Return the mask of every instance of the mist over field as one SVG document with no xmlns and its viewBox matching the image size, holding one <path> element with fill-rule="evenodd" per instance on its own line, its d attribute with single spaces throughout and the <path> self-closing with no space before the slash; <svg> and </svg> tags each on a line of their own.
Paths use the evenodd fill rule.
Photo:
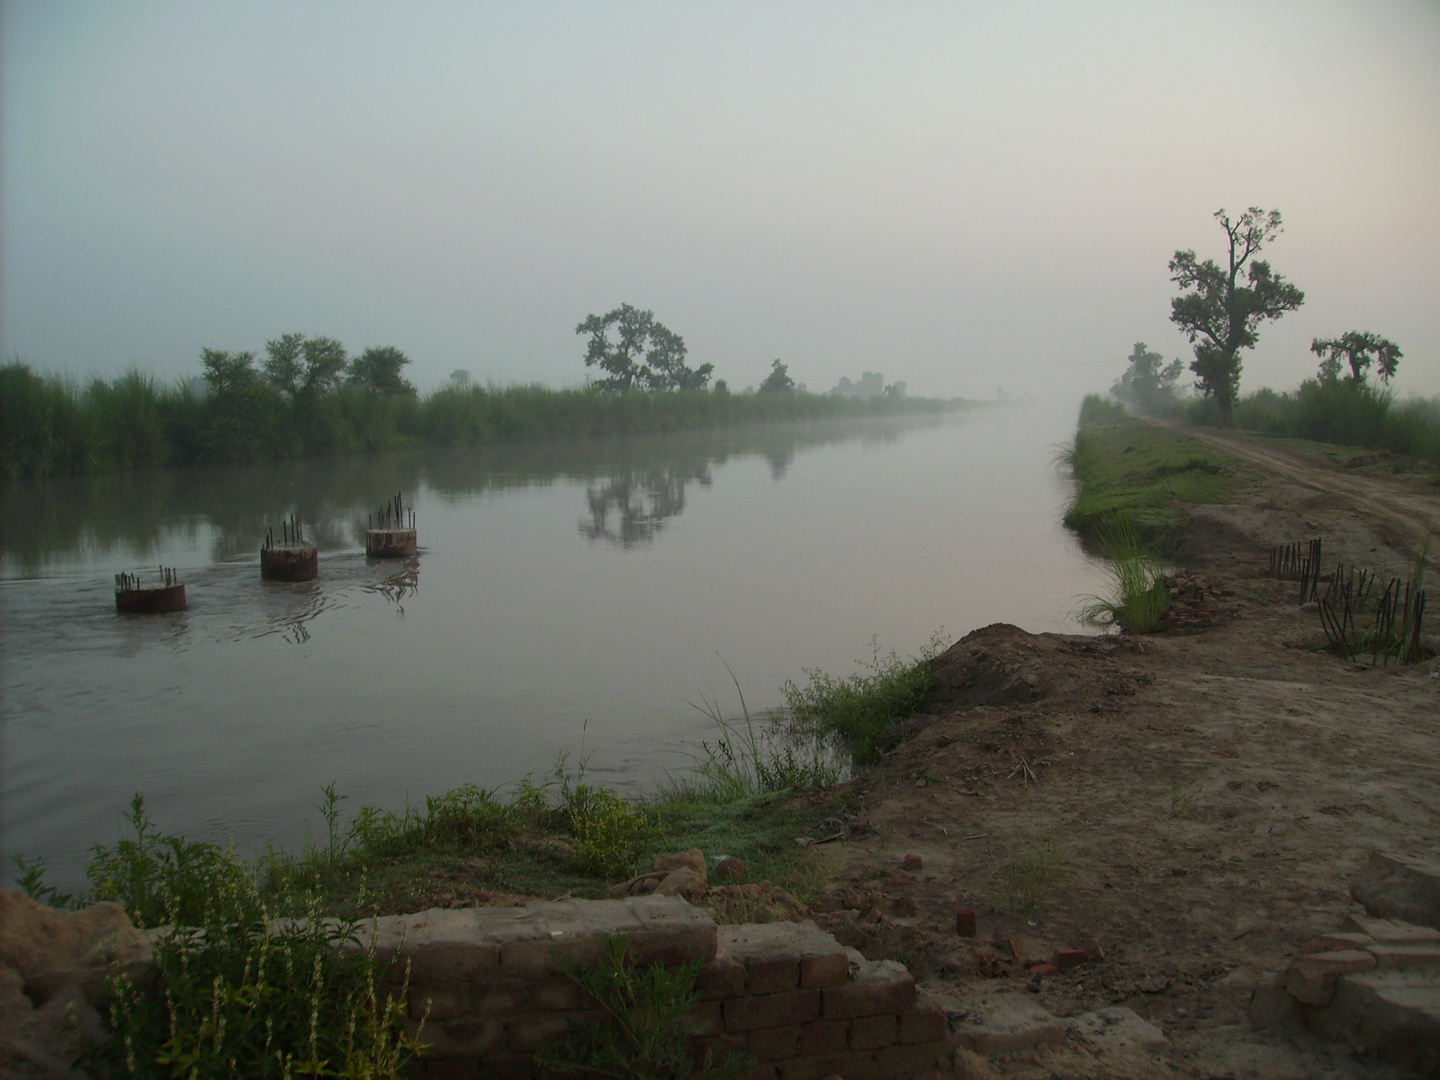
<svg viewBox="0 0 1440 1080">
<path fill-rule="evenodd" d="M 1263 330 L 1241 385 L 1290 387 L 1316 370 L 1308 342 L 1354 329 L 1379 332 L 1404 348 L 1396 391 L 1440 394 L 1440 307 L 1434 303 L 1433 251 L 1440 249 L 1440 8 L 1424 0 L 1301 4 L 729 5 L 142 3 L 17 2 L 3 7 L 3 252 L 0 256 L 0 357 L 79 377 L 112 377 L 133 366 L 163 378 L 198 375 L 200 349 L 255 350 L 284 332 L 332 336 L 352 350 L 395 344 L 414 361 L 409 374 L 423 392 L 464 367 L 479 381 L 579 386 L 586 376 L 577 322 L 626 302 L 650 310 L 735 389 L 760 383 L 776 356 L 812 391 L 876 370 L 923 396 L 1061 396 L 1109 386 L 1137 339 L 1171 358 L 1191 353 L 1169 317 L 1168 261 L 1178 248 L 1222 257 L 1216 209 L 1280 208 L 1286 229 L 1264 256 L 1307 294 L 1304 306 Z"/>
</svg>

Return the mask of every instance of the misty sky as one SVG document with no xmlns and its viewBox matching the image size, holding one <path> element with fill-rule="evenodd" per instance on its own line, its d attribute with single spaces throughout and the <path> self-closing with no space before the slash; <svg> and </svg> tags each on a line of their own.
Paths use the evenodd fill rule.
<svg viewBox="0 0 1440 1080">
<path fill-rule="evenodd" d="M 134 365 L 163 377 L 198 373 L 201 348 L 254 349 L 288 330 L 338 337 L 352 350 L 393 343 L 413 358 L 413 381 L 428 389 L 462 366 L 480 380 L 578 385 L 585 374 L 576 323 L 625 302 L 650 309 L 735 388 L 760 381 L 775 356 L 813 390 L 869 368 L 931 395 L 1050 394 L 1108 387 L 1136 340 L 1188 360 L 1188 344 L 1169 322 L 1168 259 L 1178 247 L 1221 258 L 1216 208 L 1279 207 L 1287 230 L 1268 253 L 1274 267 L 1307 292 L 1306 306 L 1264 330 L 1241 387 L 1290 387 L 1315 370 L 1310 338 L 1369 328 L 1403 348 L 1398 390 L 1440 394 L 1440 6 L 1433 0 L 1347 2 L 921 3 L 106 3 L 11 0 L 3 5 L 3 262 L 0 266 L 0 354 L 47 371 L 110 376 Z"/>
</svg>

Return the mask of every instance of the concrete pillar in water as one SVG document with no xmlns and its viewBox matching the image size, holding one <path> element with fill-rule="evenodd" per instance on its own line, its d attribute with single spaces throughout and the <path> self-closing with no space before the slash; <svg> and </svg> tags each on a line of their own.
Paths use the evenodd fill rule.
<svg viewBox="0 0 1440 1080">
<path fill-rule="evenodd" d="M 271 528 L 260 550 L 261 579 L 293 582 L 314 580 L 318 575 L 318 550 L 315 546 L 304 544 L 303 533 L 298 517 L 292 515 L 290 519 L 282 521 L 282 543 L 277 545 Z"/>
<path fill-rule="evenodd" d="M 417 552 L 418 541 L 416 528 L 383 528 L 366 530 L 366 555 L 375 558 L 397 558 L 414 556 Z"/>
<path fill-rule="evenodd" d="M 188 609 L 185 585 L 179 581 L 176 570 L 161 566 L 155 581 L 142 581 L 138 574 L 122 573 L 116 575 L 115 601 L 117 613 L 152 614 L 179 612 Z"/>
<path fill-rule="evenodd" d="M 402 558 L 416 555 L 418 542 L 414 510 L 405 508 L 401 494 L 397 494 L 368 523 L 366 535 L 366 555 L 373 558 Z"/>
</svg>

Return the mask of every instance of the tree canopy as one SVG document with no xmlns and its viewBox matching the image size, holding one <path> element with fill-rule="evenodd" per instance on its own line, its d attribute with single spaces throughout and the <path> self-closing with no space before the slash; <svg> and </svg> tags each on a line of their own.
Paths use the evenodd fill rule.
<svg viewBox="0 0 1440 1080">
<path fill-rule="evenodd" d="M 290 333 L 266 343 L 267 359 L 262 363 L 266 377 L 294 402 L 324 394 L 334 388 L 346 371 L 347 355 L 345 347 L 337 340 L 326 337 L 307 338 L 304 334 Z"/>
<path fill-rule="evenodd" d="M 1168 266 L 1183 294 L 1172 299 L 1171 320 L 1183 330 L 1194 347 L 1195 358 L 1190 365 L 1204 394 L 1215 398 L 1219 407 L 1221 427 L 1233 423 L 1233 404 L 1240 388 L 1241 350 L 1255 347 L 1261 322 L 1274 319 L 1304 304 L 1304 293 L 1272 271 L 1268 262 L 1255 257 L 1283 231 L 1280 212 L 1252 207 L 1233 221 L 1223 208 L 1214 215 L 1228 236 L 1228 265 L 1220 266 L 1213 260 L 1198 261 L 1193 251 L 1177 251 Z"/>
<path fill-rule="evenodd" d="M 577 326 L 576 333 L 590 335 L 584 362 L 587 367 L 597 366 L 608 375 L 594 383 L 598 388 L 613 391 L 626 391 L 635 388 L 655 390 L 705 389 L 714 367 L 709 362 L 693 370 L 685 365 L 686 347 L 683 338 L 655 320 L 653 312 L 624 305 L 602 316 L 591 314 Z"/>
<path fill-rule="evenodd" d="M 1145 342 L 1136 342 L 1128 359 L 1129 367 L 1112 386 L 1111 392 L 1116 398 L 1133 404 L 1143 411 L 1153 409 L 1163 402 L 1174 398 L 1176 384 L 1184 369 L 1183 362 L 1177 359 L 1162 367 L 1164 360 L 1160 353 L 1150 352 Z"/>
<path fill-rule="evenodd" d="M 795 390 L 795 382 L 788 374 L 787 366 L 778 358 L 772 361 L 772 369 L 770 373 L 758 387 L 758 392 L 779 392 Z"/>
<path fill-rule="evenodd" d="M 1312 339 L 1311 351 L 1321 358 L 1318 375 L 1321 381 L 1335 381 L 1340 377 L 1342 359 L 1351 369 L 1350 381 L 1358 384 L 1365 381 L 1366 374 L 1373 362 L 1380 380 L 1387 384 L 1394 375 L 1403 354 L 1395 343 L 1370 332 L 1350 331 L 1335 339 Z"/>
<path fill-rule="evenodd" d="M 347 380 L 350 384 L 366 387 L 379 393 L 414 397 L 417 392 L 415 387 L 403 377 L 402 370 L 411 360 L 400 350 L 394 346 L 369 347 L 362 354 L 351 361 Z"/>
</svg>

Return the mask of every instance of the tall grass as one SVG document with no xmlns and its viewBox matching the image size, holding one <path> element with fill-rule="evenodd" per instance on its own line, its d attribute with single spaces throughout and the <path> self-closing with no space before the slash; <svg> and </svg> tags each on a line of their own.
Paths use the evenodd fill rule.
<svg viewBox="0 0 1440 1080">
<path fill-rule="evenodd" d="M 195 393 L 189 384 L 164 385 L 138 372 L 84 386 L 61 378 L 36 374 L 20 362 L 0 366 L 0 476 L 21 477 L 87 474 L 167 464 L 238 463 L 425 445 L 455 446 L 669 432 L 791 420 L 939 413 L 964 406 L 966 402 L 884 397 L 865 400 L 799 393 L 769 394 L 710 391 L 605 393 L 594 389 L 553 390 L 536 385 L 447 387 L 420 399 L 345 383 L 326 395 L 290 398 L 258 375 L 217 392 Z"/>
<path fill-rule="evenodd" d="M 1095 538 L 1100 553 L 1105 559 L 1112 584 L 1108 597 L 1091 596 L 1084 598 L 1077 614 L 1083 624 L 1119 628 L 1131 633 L 1142 634 L 1153 632 L 1169 608 L 1169 597 L 1162 566 L 1145 548 L 1140 538 L 1125 518 L 1119 518 L 1101 526 Z"/>
</svg>

